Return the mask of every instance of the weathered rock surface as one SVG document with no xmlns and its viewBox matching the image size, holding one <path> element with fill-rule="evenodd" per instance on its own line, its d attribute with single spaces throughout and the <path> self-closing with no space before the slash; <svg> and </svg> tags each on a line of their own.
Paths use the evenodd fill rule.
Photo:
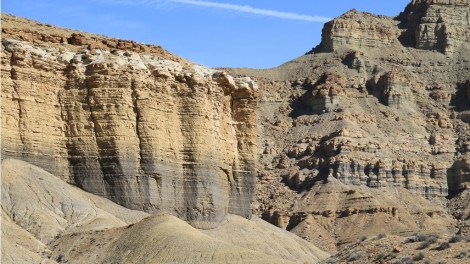
<svg viewBox="0 0 470 264">
<path fill-rule="evenodd" d="M 454 195 L 465 189 L 469 181 L 469 175 L 470 101 L 468 96 L 470 75 L 470 48 L 467 36 L 470 29 L 468 19 L 469 1 L 414 1 L 396 19 L 352 10 L 325 25 L 321 44 L 305 55 L 276 68 L 264 70 L 238 69 L 229 70 L 233 75 L 252 76 L 260 86 L 259 123 L 260 158 L 257 194 L 254 206 L 256 214 L 313 242 L 327 250 L 335 250 L 337 244 L 354 240 L 362 234 L 372 235 L 382 231 L 401 235 L 439 226 L 441 233 L 454 233 L 456 224 L 446 204 L 448 195 Z M 424 34 L 425 28 L 437 34 Z"/>
<path fill-rule="evenodd" d="M 323 38 L 321 44 L 317 49 L 325 52 L 329 52 L 347 47 L 354 47 L 360 49 L 365 49 L 387 47 L 399 43 L 398 38 L 399 31 L 395 29 L 397 23 L 387 17 L 381 16 L 377 16 L 372 14 L 359 12 L 356 10 L 351 10 L 345 14 L 325 24 L 322 33 Z"/>
<path fill-rule="evenodd" d="M 451 243 L 447 242 L 453 238 L 437 233 L 429 233 L 421 232 L 406 237 L 400 236 L 382 234 L 377 236 L 369 237 L 365 237 L 353 243 L 346 245 L 333 257 L 322 263 L 351 263 L 355 264 L 370 263 L 442 263 L 455 264 L 468 263 L 470 259 L 468 255 L 468 243 L 465 238 L 461 237 Z M 448 247 L 440 245 L 450 245 Z"/>
<path fill-rule="evenodd" d="M 453 54 L 464 48 L 468 50 L 468 43 L 470 40 L 470 1 L 466 0 L 439 0 L 435 1 L 427 0 L 413 0 L 407 7 L 400 17 L 403 23 L 407 29 L 403 36 L 405 41 L 415 45 L 418 49 L 434 50 L 448 54 Z"/>
<path fill-rule="evenodd" d="M 458 225 L 458 234 L 462 236 L 470 236 L 470 184 L 467 180 L 465 190 L 460 193 L 454 197 L 451 198 L 448 205 L 450 210 L 455 218 L 459 220 Z"/>
<path fill-rule="evenodd" d="M 174 216 L 165 214 L 153 216 L 143 212 L 127 209 L 101 197 L 86 192 L 63 181 L 42 169 L 23 161 L 8 159 L 2 161 L 2 256 L 1 263 L 135 263 L 232 263 L 236 262 L 251 263 L 316 263 L 330 256 L 307 242 L 286 231 L 273 226 L 255 217 L 251 220 L 234 215 L 228 215 L 217 229 L 207 230 L 198 230 Z"/>
<path fill-rule="evenodd" d="M 255 179 L 254 171 L 257 157 L 256 124 L 257 85 L 248 78 L 233 78 L 227 74 L 189 63 L 161 49 L 131 42 L 119 41 L 114 45 L 115 40 L 91 35 L 50 30 L 44 25 L 34 25 L 41 30 L 31 32 L 20 25 L 31 23 L 5 14 L 2 18 L 2 157 L 21 159 L 30 162 L 87 191 L 110 199 L 128 208 L 150 212 L 169 212 L 199 227 L 215 227 L 228 212 L 250 218 Z"/>
<path fill-rule="evenodd" d="M 314 51 L 328 52 L 337 51 L 346 48 L 352 48 L 361 50 L 397 47 L 403 45 L 425 50 L 432 50 L 441 52 L 449 55 L 460 52 L 464 49 L 468 50 L 468 41 L 470 41 L 470 4 L 468 0 L 451 1 L 413 0 L 399 16 L 394 20 L 384 16 L 379 16 L 367 13 L 363 13 L 353 10 L 325 24 L 322 34 L 323 38 L 322 42 Z"/>
<path fill-rule="evenodd" d="M 98 230 L 121 227 L 136 223 L 149 215 L 143 212 L 124 208 L 106 199 L 83 191 L 76 187 L 70 186 L 55 176 L 40 168 L 23 161 L 7 159 L 1 163 L 2 179 L 1 185 L 2 229 L 1 243 L 2 249 L 1 263 L 57 263 L 51 259 L 53 249 L 48 246 L 59 237 L 66 234 L 76 236 L 76 232 L 94 232 Z"/>
</svg>

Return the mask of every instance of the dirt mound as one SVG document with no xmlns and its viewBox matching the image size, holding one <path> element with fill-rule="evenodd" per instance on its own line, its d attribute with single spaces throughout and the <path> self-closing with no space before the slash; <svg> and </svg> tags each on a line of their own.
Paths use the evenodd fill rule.
<svg viewBox="0 0 470 264">
<path fill-rule="evenodd" d="M 115 204 L 108 200 L 85 192 L 62 181 L 57 177 L 35 166 L 22 161 L 9 159 L 2 162 L 2 263 L 59 263 L 67 261 L 74 263 L 231 263 L 235 262 L 254 263 L 313 263 L 330 256 L 307 242 L 286 231 L 273 226 L 259 219 L 248 220 L 239 216 L 229 215 L 219 228 L 211 230 L 199 230 L 171 215 L 157 215 L 149 217 L 146 213 L 130 210 Z"/>
</svg>

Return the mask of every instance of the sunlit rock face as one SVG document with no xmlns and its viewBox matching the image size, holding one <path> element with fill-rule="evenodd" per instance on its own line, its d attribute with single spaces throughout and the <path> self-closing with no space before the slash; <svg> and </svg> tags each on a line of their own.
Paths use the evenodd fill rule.
<svg viewBox="0 0 470 264">
<path fill-rule="evenodd" d="M 152 212 L 170 212 L 201 228 L 214 227 L 228 213 L 251 217 L 250 205 L 254 193 L 256 153 L 257 148 L 256 129 L 257 85 L 249 78 L 234 78 L 227 74 L 190 63 L 158 48 L 130 42 L 59 32 L 57 36 L 50 33 L 30 33 L 19 30 L 8 30 L 7 24 L 2 41 L 2 157 L 28 161 L 87 191 L 110 199 L 129 208 Z"/>
</svg>

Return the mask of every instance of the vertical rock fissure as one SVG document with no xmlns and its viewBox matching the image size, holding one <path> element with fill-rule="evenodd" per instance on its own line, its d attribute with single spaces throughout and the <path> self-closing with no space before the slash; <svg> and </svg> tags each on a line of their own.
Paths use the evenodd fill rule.
<svg viewBox="0 0 470 264">
<path fill-rule="evenodd" d="M 178 97 L 179 116 L 181 125 L 181 132 L 183 136 L 182 149 L 182 160 L 183 176 L 182 174 L 183 182 L 183 189 L 186 193 L 191 195 L 184 195 L 183 202 L 186 208 L 184 212 L 184 217 L 188 220 L 195 220 L 194 213 L 199 214 L 197 211 L 197 202 L 198 198 L 197 193 L 197 176 L 194 170 L 194 163 L 195 159 L 194 154 L 191 150 L 195 149 L 193 146 L 193 142 L 188 136 L 187 127 L 191 125 L 192 118 L 185 115 L 191 113 L 190 106 L 188 102 L 193 94 L 188 93 Z"/>
<path fill-rule="evenodd" d="M 231 92 L 230 97 L 230 112 L 233 123 L 234 134 L 236 138 L 235 156 L 232 165 L 232 173 L 230 181 L 229 204 L 229 213 L 234 213 L 236 214 L 240 212 L 240 200 L 242 196 L 241 189 L 241 180 L 240 176 L 241 171 L 240 156 L 240 147 L 242 143 L 239 133 L 240 133 L 238 125 L 240 121 L 235 104 L 235 94 Z"/>
<path fill-rule="evenodd" d="M 13 89 L 16 94 L 18 106 L 18 116 L 19 114 L 18 122 L 18 133 L 20 140 L 22 144 L 22 148 L 21 151 L 24 152 L 25 146 L 25 140 L 22 130 L 23 132 L 23 127 L 22 123 L 24 116 L 23 107 L 21 103 L 21 100 L 20 95 L 18 91 L 18 86 L 17 82 L 14 77 L 16 75 L 14 67 L 11 64 L 11 69 L 10 74 L 13 81 Z M 13 55 L 12 53 L 11 60 L 9 61 L 13 61 Z M 32 86 L 32 81 L 31 84 Z"/>
<path fill-rule="evenodd" d="M 131 80 L 131 88 L 132 92 L 131 97 L 132 95 L 133 110 L 135 114 L 136 119 L 135 120 L 135 130 L 138 142 L 139 150 L 139 154 L 140 170 L 142 171 L 143 170 L 143 166 L 144 160 L 143 162 L 144 155 L 143 150 L 143 146 L 140 128 L 139 126 L 141 118 L 140 112 L 138 106 L 138 95 L 136 87 L 135 80 Z"/>
<path fill-rule="evenodd" d="M 76 180 L 73 176 L 73 173 L 71 169 L 72 168 L 72 164 L 70 158 L 69 142 L 68 144 L 69 137 L 67 135 L 67 128 L 62 127 L 62 134 L 65 139 L 66 139 L 65 148 L 67 155 L 67 162 L 68 172 L 69 172 L 67 181 L 72 184 L 76 184 Z M 60 90 L 57 94 L 57 99 L 59 104 L 60 114 L 61 121 L 63 122 L 62 126 L 67 126 L 67 122 L 65 118 L 64 117 L 64 105 L 61 91 Z"/>
<path fill-rule="evenodd" d="M 236 141 L 237 145 L 235 151 L 235 156 L 233 161 L 231 165 L 232 167 L 232 176 L 230 176 L 227 172 L 227 176 L 230 187 L 229 198 L 229 204 L 233 197 L 233 192 L 236 184 L 234 178 L 235 177 L 234 173 L 236 169 L 236 167 L 238 156 L 238 149 L 239 139 L 236 135 L 237 135 L 236 127 L 235 129 L 233 126 L 237 124 L 232 124 L 232 127 L 234 134 L 236 137 Z M 233 122 L 235 122 L 234 115 L 234 108 L 233 110 L 234 100 L 232 94 L 230 94 L 230 114 Z"/>
<path fill-rule="evenodd" d="M 141 188 L 144 185 L 149 185 L 141 182 L 139 176 L 147 178 L 147 176 L 143 168 L 143 163 L 144 163 L 143 159 L 144 155 L 143 150 L 144 149 L 142 141 L 142 136 L 140 130 L 139 125 L 141 118 L 140 112 L 138 106 L 138 95 L 136 86 L 136 82 L 133 78 L 131 81 L 131 87 L 132 93 L 131 93 L 133 108 L 135 115 L 135 129 L 136 135 L 138 142 L 139 152 L 138 150 L 139 156 L 139 166 L 138 175 L 135 175 L 137 182 L 138 186 L 137 190 L 139 194 L 139 199 L 141 200 L 141 204 L 144 208 L 146 203 L 144 203 Z"/>
<path fill-rule="evenodd" d="M 25 146 L 25 139 L 23 133 L 23 127 L 22 123 L 24 116 L 23 108 L 21 102 L 21 100 L 19 94 L 17 90 L 17 85 L 15 81 L 14 88 L 16 95 L 17 93 L 18 99 L 17 97 L 18 107 L 18 114 L 19 112 L 18 125 L 19 137 L 21 141 L 22 145 L 22 149 L 24 152 Z"/>
<path fill-rule="evenodd" d="M 60 116 L 63 123 L 66 124 L 66 121 L 64 117 L 64 111 L 62 95 L 61 91 L 60 90 L 57 94 L 57 99 L 59 104 L 60 112 Z"/>
</svg>

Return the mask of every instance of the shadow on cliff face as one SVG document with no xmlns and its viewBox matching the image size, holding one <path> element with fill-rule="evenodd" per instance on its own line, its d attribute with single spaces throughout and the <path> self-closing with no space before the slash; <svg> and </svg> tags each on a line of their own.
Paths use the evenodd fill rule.
<svg viewBox="0 0 470 264">
<path fill-rule="evenodd" d="M 294 118 L 294 119 L 304 115 L 312 115 L 317 113 L 312 109 L 312 107 L 306 104 L 305 101 L 309 96 L 309 92 L 307 91 L 306 93 L 299 97 L 294 99 L 291 104 L 292 110 L 289 114 L 289 117 Z"/>
<path fill-rule="evenodd" d="M 452 96 L 451 103 L 451 107 L 456 113 L 456 117 L 466 123 L 470 123 L 470 80 L 465 81 L 467 82 L 457 84 L 457 86 L 456 93 Z"/>
<path fill-rule="evenodd" d="M 296 192 L 298 194 L 304 193 L 310 191 L 315 185 L 322 184 L 328 184 L 332 179 L 331 171 L 328 167 L 324 167 L 317 170 L 312 170 L 310 174 L 304 175 L 304 179 L 300 179 L 299 174 L 297 174 L 293 177 L 289 178 L 285 175 L 281 178 L 283 178 L 281 182 L 292 191 Z"/>
<path fill-rule="evenodd" d="M 447 180 L 449 192 L 449 199 L 457 195 L 467 188 L 470 181 L 470 165 L 467 160 L 457 160 L 447 171 Z"/>
<path fill-rule="evenodd" d="M 398 28 L 402 30 L 402 32 L 398 38 L 401 44 L 405 47 L 416 47 L 417 44 L 416 39 L 416 28 L 419 23 L 421 19 L 424 15 L 426 6 L 424 3 L 411 3 L 407 5 L 404 11 L 399 14 L 394 20 L 399 21 Z"/>
<path fill-rule="evenodd" d="M 329 73 L 324 73 L 319 79 L 315 80 L 311 80 L 310 78 L 306 78 L 300 85 L 302 90 L 306 91 L 300 96 L 296 98 L 291 102 L 291 106 L 292 110 L 289 114 L 289 117 L 293 118 L 297 118 L 304 115 L 319 115 L 327 112 L 334 111 L 337 107 L 338 101 L 337 103 L 336 98 L 331 92 L 331 88 L 326 86 L 328 82 L 332 82 L 330 78 L 339 77 Z"/>
<path fill-rule="evenodd" d="M 451 106 L 453 106 L 455 111 L 460 112 L 466 111 L 470 110 L 470 80 L 465 81 L 467 82 L 457 84 L 457 87 L 455 95 L 452 98 L 451 102 Z"/>
</svg>

